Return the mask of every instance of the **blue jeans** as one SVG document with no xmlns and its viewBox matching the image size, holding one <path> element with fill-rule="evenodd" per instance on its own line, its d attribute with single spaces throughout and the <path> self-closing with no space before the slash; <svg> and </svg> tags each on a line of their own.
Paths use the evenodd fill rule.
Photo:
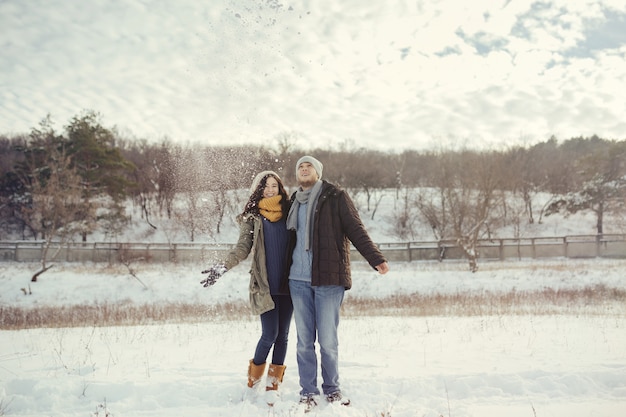
<svg viewBox="0 0 626 417">
<path fill-rule="evenodd" d="M 310 282 L 290 280 L 289 284 L 294 308 L 294 315 L 297 332 L 297 359 L 301 390 L 300 395 L 319 395 L 320 392 L 317 385 L 317 357 L 315 349 L 316 334 L 320 345 L 321 367 L 323 383 L 322 387 L 323 393 L 327 395 L 339 391 L 338 358 L 338 339 L 337 330 L 339 322 L 340 307 L 343 301 L 345 289 L 341 286 L 311 286 Z"/>
<path fill-rule="evenodd" d="M 291 299 L 289 295 L 273 295 L 272 298 L 275 304 L 275 308 L 260 315 L 262 327 L 262 334 L 256 348 L 253 361 L 256 365 L 260 365 L 266 362 L 270 350 L 273 345 L 272 363 L 278 365 L 283 365 L 287 350 L 289 330 L 293 313 L 293 307 Z"/>
</svg>

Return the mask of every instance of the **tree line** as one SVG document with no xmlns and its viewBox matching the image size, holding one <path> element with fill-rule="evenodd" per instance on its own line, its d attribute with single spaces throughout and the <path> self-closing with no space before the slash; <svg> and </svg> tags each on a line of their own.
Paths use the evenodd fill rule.
<svg viewBox="0 0 626 417">
<path fill-rule="evenodd" d="M 513 145 L 506 149 L 482 150 L 463 149 L 411 150 L 385 152 L 362 148 L 352 141 L 333 148 L 300 149 L 295 134 L 283 133 L 267 142 L 271 145 L 219 146 L 198 143 L 180 144 L 167 139 L 155 141 L 128 139 L 114 129 L 105 127 L 98 112 L 86 111 L 72 118 L 62 132 L 54 131 L 49 115 L 27 135 L 0 135 L 0 236 L 59 242 L 79 239 L 85 242 L 96 229 L 108 236 L 116 236 L 128 223 L 127 206 L 130 202 L 140 209 L 143 220 L 153 228 L 159 227 L 155 218 L 176 219 L 190 241 L 219 234 L 226 214 L 239 212 L 245 197 L 235 191 L 247 188 L 257 171 L 269 169 L 279 172 L 288 187 L 295 187 L 295 161 L 305 153 L 313 154 L 325 164 L 324 177 L 364 197 L 362 211 L 373 218 L 384 192 L 394 191 L 395 204 L 393 226 L 398 239 L 409 240 L 414 238 L 417 223 L 428 223 L 435 240 L 453 240 L 463 248 L 471 260 L 476 240 L 488 236 L 504 224 L 519 228 L 524 222 L 533 223 L 550 214 L 589 211 L 595 215 L 597 234 L 603 234 L 605 213 L 623 213 L 626 184 L 626 141 L 582 136 L 561 141 L 553 137 L 532 146 Z M 537 204 L 539 193 L 551 195 L 548 203 Z"/>
</svg>

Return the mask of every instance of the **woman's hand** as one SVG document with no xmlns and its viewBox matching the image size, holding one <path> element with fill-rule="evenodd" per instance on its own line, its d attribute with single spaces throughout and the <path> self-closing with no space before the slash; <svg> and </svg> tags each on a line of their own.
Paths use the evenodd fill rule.
<svg viewBox="0 0 626 417">
<path fill-rule="evenodd" d="M 200 282 L 205 288 L 214 285 L 219 278 L 228 270 L 224 264 L 216 264 L 208 269 L 201 272 L 203 274 L 209 274 L 206 278 Z"/>
</svg>

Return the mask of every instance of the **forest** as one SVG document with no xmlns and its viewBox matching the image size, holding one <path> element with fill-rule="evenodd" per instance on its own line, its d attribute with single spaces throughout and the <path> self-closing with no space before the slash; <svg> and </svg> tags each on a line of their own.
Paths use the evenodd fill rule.
<svg viewBox="0 0 626 417">
<path fill-rule="evenodd" d="M 331 149 L 322 147 L 301 149 L 295 134 L 285 133 L 269 139 L 265 145 L 232 146 L 195 143 L 181 144 L 167 138 L 159 140 L 128 139 L 114 129 L 103 126 L 100 114 L 86 110 L 69 121 L 63 132 L 54 131 L 49 115 L 27 135 L 0 135 L 0 240 L 40 240 L 48 242 L 88 241 L 96 230 L 108 237 L 116 236 L 128 223 L 127 206 L 131 204 L 140 211 L 142 219 L 156 230 L 158 218 L 176 219 L 190 242 L 218 235 L 225 217 L 240 210 L 252 177 L 261 170 L 271 169 L 279 173 L 289 188 L 295 190 L 295 161 L 305 153 L 314 155 L 324 163 L 324 179 L 334 182 L 354 193 L 363 193 L 366 206 L 358 209 L 373 217 L 384 190 L 395 194 L 396 206 L 393 228 L 398 240 L 414 240 L 416 223 L 426 223 L 432 232 L 432 240 L 453 240 L 471 256 L 475 242 L 506 224 L 515 228 L 524 223 L 534 223 L 554 213 L 569 214 L 584 211 L 593 213 L 597 235 L 604 234 L 606 214 L 622 217 L 626 212 L 626 141 L 592 136 L 558 140 L 554 136 L 531 146 L 512 145 L 504 149 L 483 150 L 443 147 L 431 150 L 376 151 L 359 147 L 357 141 L 348 141 Z M 539 201 L 539 194 L 551 196 Z"/>
</svg>

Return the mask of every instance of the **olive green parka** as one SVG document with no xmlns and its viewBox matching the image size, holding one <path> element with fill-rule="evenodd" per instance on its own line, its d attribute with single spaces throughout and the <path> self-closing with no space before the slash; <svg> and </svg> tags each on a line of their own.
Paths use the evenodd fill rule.
<svg viewBox="0 0 626 417">
<path fill-rule="evenodd" d="M 225 266 L 229 270 L 247 258 L 252 251 L 252 259 L 250 269 L 249 296 L 251 309 L 254 314 L 260 315 L 275 308 L 275 305 L 271 296 L 267 271 L 262 219 L 260 215 L 250 214 L 238 216 L 237 220 L 240 226 L 240 231 L 238 241 L 235 246 L 229 253 L 224 262 Z"/>
</svg>

